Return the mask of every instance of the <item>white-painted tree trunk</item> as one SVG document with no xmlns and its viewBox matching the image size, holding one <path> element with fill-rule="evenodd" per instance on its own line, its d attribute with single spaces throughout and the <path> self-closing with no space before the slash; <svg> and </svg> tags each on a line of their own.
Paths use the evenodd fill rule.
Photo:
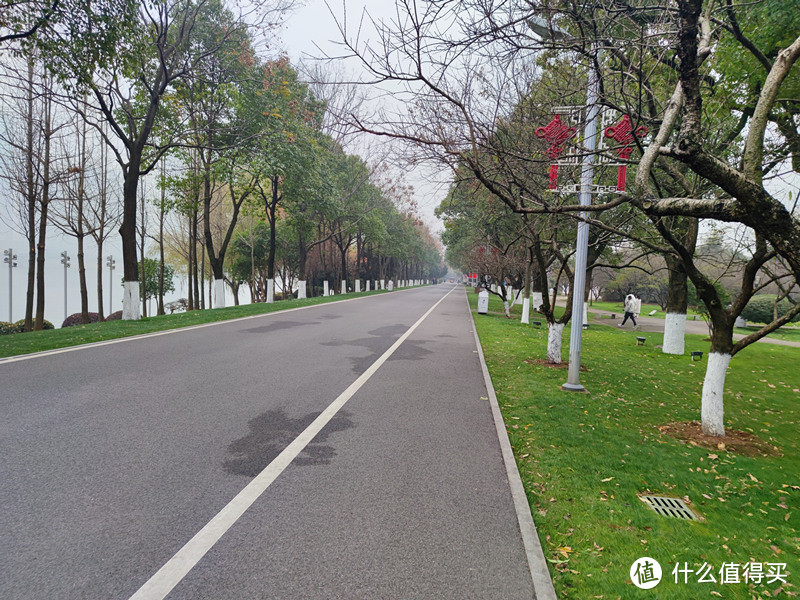
<svg viewBox="0 0 800 600">
<path fill-rule="evenodd" d="M 556 323 L 554 324 L 549 324 L 548 331 L 547 361 L 554 364 L 561 364 L 562 362 L 561 354 L 563 329 L 566 326 L 562 323 Z"/>
<path fill-rule="evenodd" d="M 583 317 L 582 324 L 588 324 L 588 303 L 584 301 L 583 306 Z"/>
<path fill-rule="evenodd" d="M 371 281 L 369 280 L 367 280 L 365 286 L 365 291 L 367 292 L 371 291 Z"/>
<path fill-rule="evenodd" d="M 329 283 L 326 279 L 323 283 L 323 296 L 326 296 L 326 298 L 329 294 Z"/>
<path fill-rule="evenodd" d="M 341 283 L 341 292 L 342 294 L 346 294 L 347 292 L 347 282 L 346 280 L 342 280 Z"/>
<path fill-rule="evenodd" d="M 383 290 L 386 288 L 386 284 L 385 279 L 381 279 L 383 280 L 380 280 L 380 289 Z"/>
<path fill-rule="evenodd" d="M 307 282 L 301 279 L 298 283 L 298 292 L 297 299 L 303 299 L 307 298 Z"/>
<path fill-rule="evenodd" d="M 140 286 L 138 281 L 134 282 L 125 281 L 124 283 L 122 320 L 141 320 L 140 292 L 139 294 Z"/>
<path fill-rule="evenodd" d="M 533 292 L 531 304 L 533 311 L 538 311 L 543 304 L 543 296 L 541 292 Z"/>
<path fill-rule="evenodd" d="M 665 324 L 662 352 L 668 354 L 683 355 L 685 351 L 685 335 L 686 315 L 678 313 L 666 313 Z"/>
<path fill-rule="evenodd" d="M 216 280 L 215 278 L 213 285 L 214 285 L 213 296 L 213 308 L 223 308 L 226 306 L 225 297 L 225 285 L 224 280 Z"/>
<path fill-rule="evenodd" d="M 509 302 L 506 300 L 503 301 L 504 311 L 507 318 L 510 318 L 510 311 Z"/>
<path fill-rule="evenodd" d="M 516 302 L 515 295 L 515 291 L 513 287 L 508 287 L 507 289 L 508 293 L 508 297 L 510 300 L 510 307 L 511 305 L 512 309 Z"/>
<path fill-rule="evenodd" d="M 522 303 L 522 312 L 521 323 L 525 324 L 529 324 L 530 320 L 530 299 L 523 298 Z"/>
<path fill-rule="evenodd" d="M 724 407 L 723 400 L 724 386 L 728 367 L 732 357 L 726 353 L 711 352 L 708 356 L 708 362 L 702 391 L 701 408 L 701 423 L 703 434 L 714 436 L 724 436 Z"/>
<path fill-rule="evenodd" d="M 267 290 L 266 303 L 274 303 L 274 293 L 275 285 L 274 279 L 267 279 Z"/>
<path fill-rule="evenodd" d="M 361 283 L 360 279 L 356 279 L 355 282 L 355 287 L 354 289 L 355 293 L 360 293 L 361 291 Z"/>
</svg>

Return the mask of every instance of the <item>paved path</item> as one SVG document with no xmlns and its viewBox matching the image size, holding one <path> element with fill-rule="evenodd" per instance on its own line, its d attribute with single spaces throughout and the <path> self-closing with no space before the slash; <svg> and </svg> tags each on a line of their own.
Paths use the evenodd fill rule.
<svg viewBox="0 0 800 600">
<path fill-rule="evenodd" d="M 596 310 L 589 307 L 589 312 L 595 315 L 595 320 L 591 323 L 611 326 L 620 323 L 624 316 L 624 312 L 619 312 L 613 313 L 610 311 L 600 310 Z M 651 332 L 663 333 L 666 320 L 658 318 L 641 315 L 637 319 L 638 330 L 642 331 Z M 709 331 L 706 322 L 699 318 L 696 320 L 688 319 L 686 322 L 686 333 L 691 334 L 708 335 Z M 800 342 L 796 342 L 767 337 L 758 340 L 759 343 L 767 343 L 786 346 L 800 347 Z M 745 337 L 743 334 L 733 334 L 733 340 L 739 340 Z M 630 319 L 623 327 L 632 329 L 632 325 Z M 608 319 L 612 314 L 616 316 L 614 320 Z"/>
<path fill-rule="evenodd" d="M 464 290 L 449 285 L 416 289 L 254 318 L 0 364 L 0 451 L 3 457 L 0 479 L 0 598 L 71 600 L 146 598 L 193 599 L 316 599 L 479 598 L 508 600 L 533 597 L 530 572 L 480 366 Z M 308 432 L 313 423 L 326 423 L 319 432 Z M 408 330 L 440 300 L 413 332 Z M 384 353 L 407 335 L 388 358 Z"/>
</svg>

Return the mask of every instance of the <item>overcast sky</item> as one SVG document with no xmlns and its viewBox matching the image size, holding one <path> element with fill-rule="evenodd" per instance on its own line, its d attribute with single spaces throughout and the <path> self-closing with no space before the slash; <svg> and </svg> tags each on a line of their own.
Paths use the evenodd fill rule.
<svg viewBox="0 0 800 600">
<path fill-rule="evenodd" d="M 320 50 L 331 55 L 339 54 L 334 43 L 341 38 L 334 19 L 322 0 L 308 0 L 293 11 L 278 32 L 278 38 L 270 48 L 275 54 L 282 52 L 289 55 L 294 62 L 320 56 Z M 46 302 L 45 317 L 59 327 L 64 318 L 64 269 L 60 261 L 61 251 L 67 251 L 72 259 L 67 273 L 67 315 L 80 310 L 80 302 L 75 239 L 60 234 L 51 226 L 46 245 Z M 12 249 L 18 258 L 10 281 L 8 264 L 0 262 L 0 321 L 9 320 L 9 282 L 13 282 L 12 322 L 24 318 L 27 265 L 27 242 L 9 223 L 0 221 L 0 250 Z M 446 187 L 429 174 L 422 174 L 418 171 L 406 175 L 407 183 L 415 187 L 419 211 L 432 230 L 437 231 L 441 226 L 432 213 L 446 191 Z M 121 286 L 122 266 L 121 246 L 119 236 L 115 234 L 106 243 L 103 254 L 115 256 L 116 268 L 111 277 L 107 268 L 103 267 L 105 314 L 121 309 L 122 290 Z M 367 3 L 371 15 L 377 18 L 391 18 L 394 0 L 372 0 L 368 3 L 359 0 L 347 2 L 348 27 L 355 27 Z M 96 311 L 96 249 L 94 243 L 87 239 L 86 250 L 87 284 L 89 288 L 89 311 Z M 176 279 L 176 292 L 168 296 L 167 301 L 187 296 L 186 288 Z M 336 15 L 342 16 L 345 10 L 341 0 L 333 1 L 330 6 Z M 113 289 L 113 308 L 109 310 L 109 283 Z M 242 302 L 248 302 L 246 290 L 241 290 Z M 6 206 L 0 207 L 7 222 Z M 229 292 L 228 305 L 234 304 Z M 446 180 L 446 173 L 437 179 Z M 112 174 L 118 171 L 114 164 Z"/>
</svg>

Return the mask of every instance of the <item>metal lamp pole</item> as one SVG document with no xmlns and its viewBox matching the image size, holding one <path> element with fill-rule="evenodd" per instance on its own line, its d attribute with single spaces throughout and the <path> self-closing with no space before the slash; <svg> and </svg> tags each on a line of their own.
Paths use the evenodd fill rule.
<svg viewBox="0 0 800 600">
<path fill-rule="evenodd" d="M 13 282 L 13 268 L 17 266 L 17 255 L 13 253 L 13 249 L 10 248 L 3 251 L 4 257 L 4 263 L 9 264 L 9 323 L 13 322 L 12 316 Z"/>
<path fill-rule="evenodd" d="M 572 322 L 570 341 L 570 353 L 568 375 L 568 380 L 561 388 L 570 391 L 586 391 L 580 383 L 581 350 L 583 321 L 583 307 L 585 291 L 588 247 L 588 224 L 584 219 L 588 215 L 581 211 L 577 231 L 576 252 L 573 287 Z M 585 153 L 582 160 L 581 173 L 581 187 L 578 198 L 579 206 L 590 206 L 591 200 L 596 144 L 597 125 L 599 109 L 599 73 L 593 67 L 589 73 L 586 103 L 586 122 L 584 130 L 584 141 Z M 546 21 L 537 17 L 531 17 L 528 22 L 530 28 L 539 36 L 546 39 L 572 39 L 571 35 L 557 26 L 549 27 Z M 599 61 L 600 51 L 594 42 L 592 49 Z"/>
<path fill-rule="evenodd" d="M 61 254 L 61 262 L 64 266 L 64 315 L 65 313 L 64 319 L 66 320 L 68 316 L 67 307 L 67 270 L 70 266 L 70 258 L 67 252 L 63 251 Z"/>
<path fill-rule="evenodd" d="M 570 351 L 568 380 L 561 388 L 570 391 L 585 391 L 580 382 L 581 349 L 583 324 L 583 309 L 585 292 L 588 246 L 588 223 L 584 220 L 587 216 L 587 212 L 581 212 L 577 230 L 576 255 L 573 289 L 572 322 L 570 341 Z M 595 69 L 590 69 L 586 103 L 587 111 L 587 119 L 584 131 L 584 145 L 587 151 L 582 160 L 581 177 L 581 190 L 578 198 L 580 206 L 590 206 L 591 202 L 598 116 L 599 112 L 599 75 Z M 593 50 L 599 54 L 599 50 L 595 46 Z"/>
<path fill-rule="evenodd" d="M 113 309 L 113 271 L 115 268 L 115 261 L 112 254 L 107 257 L 107 262 L 106 264 L 109 269 L 109 314 L 114 312 Z"/>
</svg>

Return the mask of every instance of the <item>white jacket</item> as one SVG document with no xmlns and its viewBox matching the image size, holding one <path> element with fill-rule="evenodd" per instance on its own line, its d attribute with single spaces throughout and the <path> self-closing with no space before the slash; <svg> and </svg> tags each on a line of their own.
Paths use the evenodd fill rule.
<svg viewBox="0 0 800 600">
<path fill-rule="evenodd" d="M 625 299 L 624 308 L 625 312 L 632 313 L 636 313 L 636 300 L 633 296 Z"/>
</svg>

